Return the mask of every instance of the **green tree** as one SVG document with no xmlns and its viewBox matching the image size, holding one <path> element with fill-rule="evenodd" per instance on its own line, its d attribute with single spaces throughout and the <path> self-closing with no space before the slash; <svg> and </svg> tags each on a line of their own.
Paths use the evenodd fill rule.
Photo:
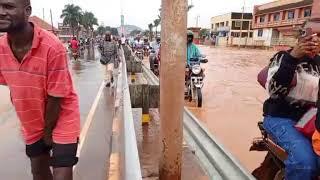
<svg viewBox="0 0 320 180">
<path fill-rule="evenodd" d="M 109 26 L 104 27 L 107 29 L 105 30 L 111 32 L 111 27 Z"/>
<path fill-rule="evenodd" d="M 207 29 L 201 29 L 200 32 L 200 36 L 201 38 L 205 38 L 206 36 L 210 35 L 210 31 Z"/>
<path fill-rule="evenodd" d="M 149 30 L 149 37 L 151 41 L 153 37 L 153 27 L 154 27 L 152 23 L 151 22 L 148 26 Z"/>
<path fill-rule="evenodd" d="M 79 25 L 81 21 L 82 17 L 82 9 L 80 7 L 73 4 L 67 4 L 69 5 L 65 5 L 64 10 L 63 8 L 62 13 L 60 17 L 63 19 L 63 24 L 65 25 L 69 25 L 71 29 L 73 36 L 75 36 L 75 31 L 79 29 Z"/>
<path fill-rule="evenodd" d="M 111 28 L 111 31 L 110 31 L 113 36 L 119 36 L 119 34 L 117 28 Z"/>
<path fill-rule="evenodd" d="M 87 33 L 92 32 L 93 32 L 94 28 L 93 27 L 94 25 L 98 25 L 98 21 L 97 19 L 92 12 L 86 12 L 82 15 L 81 22 L 80 21 L 81 25 L 84 25 L 82 26 L 86 29 Z"/>
<path fill-rule="evenodd" d="M 155 35 L 156 37 L 158 33 L 157 29 L 161 22 L 161 19 L 155 19 L 154 22 L 154 26 L 156 30 L 155 31 Z"/>
<path fill-rule="evenodd" d="M 102 36 L 103 35 L 105 34 L 107 30 L 106 29 L 104 26 L 99 26 L 97 29 L 97 33 Z"/>
</svg>

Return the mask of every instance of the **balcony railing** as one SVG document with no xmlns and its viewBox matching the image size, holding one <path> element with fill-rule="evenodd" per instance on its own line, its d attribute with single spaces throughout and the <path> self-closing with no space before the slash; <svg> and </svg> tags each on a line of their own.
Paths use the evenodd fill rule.
<svg viewBox="0 0 320 180">
<path fill-rule="evenodd" d="M 255 23 L 253 26 L 253 28 L 259 28 L 274 27 L 283 26 L 298 25 L 302 24 L 308 19 L 306 18 L 299 18 L 297 19 L 289 19 L 285 20 L 273 21 L 261 23 Z"/>
</svg>

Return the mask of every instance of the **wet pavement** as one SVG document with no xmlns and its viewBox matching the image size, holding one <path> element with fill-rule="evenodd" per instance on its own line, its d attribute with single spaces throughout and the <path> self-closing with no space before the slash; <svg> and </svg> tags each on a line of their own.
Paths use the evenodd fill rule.
<svg viewBox="0 0 320 180">
<path fill-rule="evenodd" d="M 9 180 L 26 179 L 32 179 L 29 165 L 29 161 L 25 155 L 25 146 L 20 134 L 20 126 L 14 110 L 11 105 L 9 93 L 7 87 L 0 86 L 0 142 L 1 146 L 0 151 L 0 160 L 1 158 L 0 169 L 1 179 Z M 69 66 L 71 70 L 77 92 L 78 92 L 80 101 L 81 125 L 83 125 L 93 103 L 104 77 L 104 67 L 99 64 L 99 55 L 95 55 L 95 59 L 91 58 L 86 60 L 82 59 L 75 61 L 74 60 L 70 61 Z M 86 53 L 84 57 L 88 57 Z"/>
<path fill-rule="evenodd" d="M 203 90 L 203 108 L 196 108 L 196 103 L 186 103 L 190 110 L 204 123 L 214 136 L 216 136 L 231 153 L 250 171 L 254 169 L 263 159 L 264 153 L 254 152 L 249 152 L 249 148 L 253 139 L 261 135 L 257 127 L 257 122 L 262 120 L 262 103 L 267 97 L 264 89 L 258 85 L 256 80 L 258 72 L 267 65 L 270 59 L 275 52 L 263 50 L 228 48 L 214 48 L 203 46 L 201 48 L 202 53 L 207 55 L 209 62 L 203 65 L 206 75 Z"/>
</svg>

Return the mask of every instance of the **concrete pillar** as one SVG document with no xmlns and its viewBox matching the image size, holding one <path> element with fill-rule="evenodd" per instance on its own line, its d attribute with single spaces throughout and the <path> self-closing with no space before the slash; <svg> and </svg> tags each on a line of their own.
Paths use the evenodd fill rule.
<svg viewBox="0 0 320 180">
<path fill-rule="evenodd" d="M 162 0 L 162 10 L 161 15 L 162 19 L 161 30 L 161 61 L 160 84 L 160 109 L 161 131 L 162 149 L 161 154 L 159 171 L 160 175 L 160 180 L 180 180 L 181 178 L 182 145 L 183 137 L 183 117 L 184 95 L 184 80 L 186 60 L 187 32 L 187 0 Z"/>
</svg>

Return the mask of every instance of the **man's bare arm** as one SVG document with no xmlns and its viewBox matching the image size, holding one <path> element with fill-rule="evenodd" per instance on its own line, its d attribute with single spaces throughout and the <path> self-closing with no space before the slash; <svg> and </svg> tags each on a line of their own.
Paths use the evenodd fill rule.
<svg viewBox="0 0 320 180">
<path fill-rule="evenodd" d="M 48 100 L 46 105 L 45 120 L 44 139 L 46 143 L 46 144 L 51 145 L 52 143 L 52 133 L 57 123 L 60 113 L 61 107 L 60 102 L 61 104 L 61 98 L 56 97 L 48 96 Z"/>
</svg>

